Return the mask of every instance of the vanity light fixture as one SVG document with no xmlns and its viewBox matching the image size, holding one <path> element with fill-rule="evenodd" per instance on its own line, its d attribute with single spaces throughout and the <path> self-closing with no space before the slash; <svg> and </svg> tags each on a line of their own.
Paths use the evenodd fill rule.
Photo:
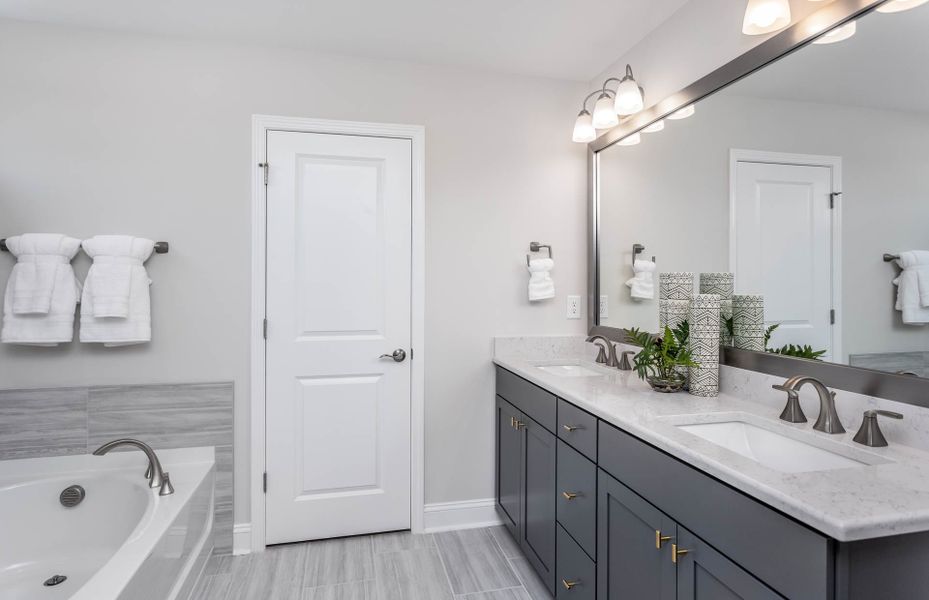
<svg viewBox="0 0 929 600">
<path fill-rule="evenodd" d="M 877 8 L 877 12 L 886 13 L 893 13 L 905 11 L 919 6 L 929 1 L 929 0 L 893 0 L 883 4 Z"/>
<path fill-rule="evenodd" d="M 748 35 L 761 35 L 782 29 L 790 24 L 791 18 L 789 0 L 749 0 L 745 12 L 742 28 L 742 33 Z"/>
<path fill-rule="evenodd" d="M 693 104 L 690 104 L 667 116 L 667 119 L 675 120 L 679 120 L 684 119 L 691 116 L 695 113 L 695 108 Z"/>
<path fill-rule="evenodd" d="M 854 21 L 834 29 L 816 39 L 813 43 L 822 45 L 836 43 L 848 39 L 854 35 L 856 31 L 856 22 Z"/>
<path fill-rule="evenodd" d="M 649 133 L 658 132 L 663 130 L 665 126 L 664 119 L 661 119 L 650 125 L 640 130 L 645 133 Z"/>
<path fill-rule="evenodd" d="M 596 130 L 609 129 L 619 125 L 621 116 L 626 117 L 641 111 L 644 107 L 644 91 L 634 78 L 631 66 L 627 64 L 625 74 L 623 78 L 610 77 L 605 81 L 600 89 L 591 93 L 584 99 L 581 111 L 576 120 L 572 140 L 581 143 L 586 143 L 596 139 Z M 597 96 L 592 115 L 587 110 L 587 103 L 593 96 Z M 616 81 L 619 85 L 615 91 L 607 88 L 610 83 Z"/>
<path fill-rule="evenodd" d="M 592 117 L 589 111 L 585 108 L 579 113 L 575 123 L 572 139 L 573 142 L 584 143 L 588 143 L 596 139 L 597 134 L 592 122 Z"/>
<path fill-rule="evenodd" d="M 617 143 L 617 145 L 622 146 L 631 146 L 639 144 L 641 142 L 641 138 L 640 133 L 637 132 L 624 138 Z"/>
<path fill-rule="evenodd" d="M 614 107 L 617 114 L 623 116 L 631 115 L 641 111 L 644 107 L 644 91 L 637 83 L 634 78 L 631 66 L 627 63 L 625 75 L 620 81 L 616 91 Z M 604 88 L 607 83 L 616 78 L 610 78 L 604 84 Z"/>
<path fill-rule="evenodd" d="M 597 129 L 609 129 L 619 124 L 619 119 L 614 107 L 614 102 L 610 91 L 603 89 L 595 104 L 592 120 L 593 126 Z"/>
</svg>

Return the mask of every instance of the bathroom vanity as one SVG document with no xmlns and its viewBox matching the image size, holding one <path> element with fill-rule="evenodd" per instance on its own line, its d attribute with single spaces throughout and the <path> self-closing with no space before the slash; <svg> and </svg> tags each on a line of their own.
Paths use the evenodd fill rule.
<svg viewBox="0 0 929 600">
<path fill-rule="evenodd" d="M 929 594 L 929 467 L 929 454 L 892 443 L 888 448 L 866 448 L 850 442 L 853 431 L 839 437 L 812 431 L 810 426 L 781 423 L 771 408 L 725 396 L 716 399 L 654 393 L 633 374 L 582 361 L 554 364 L 517 358 L 496 357 L 496 496 L 499 515 L 555 598 L 644 599 L 842 599 L 921 598 Z M 747 457 L 725 446 L 725 436 L 711 430 L 734 425 L 767 431 L 776 452 L 783 445 L 783 455 Z"/>
</svg>

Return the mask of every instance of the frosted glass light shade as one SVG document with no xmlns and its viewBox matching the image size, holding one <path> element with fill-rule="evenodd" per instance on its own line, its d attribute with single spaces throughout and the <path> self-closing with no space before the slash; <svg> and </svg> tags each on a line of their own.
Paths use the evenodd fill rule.
<svg viewBox="0 0 929 600">
<path fill-rule="evenodd" d="M 847 39 L 853 36 L 856 31 L 856 22 L 853 21 L 838 28 L 832 30 L 817 39 L 812 43 L 821 45 L 839 42 Z"/>
<path fill-rule="evenodd" d="M 604 93 L 598 99 L 595 105 L 592 118 L 593 126 L 597 129 L 608 129 L 614 127 L 620 122 L 614 107 L 614 102 L 608 95 Z"/>
<path fill-rule="evenodd" d="M 580 143 L 588 143 L 596 139 L 597 135 L 592 122 L 592 115 L 586 110 L 582 110 L 579 114 L 576 121 L 573 132 L 572 141 Z"/>
<path fill-rule="evenodd" d="M 776 31 L 782 29 L 791 23 L 791 14 L 788 0 L 749 0 L 746 9 L 743 21 L 742 32 L 747 35 L 759 35 Z"/>
<path fill-rule="evenodd" d="M 642 132 L 646 133 L 650 133 L 662 131 L 665 126 L 664 120 L 662 119 L 642 129 Z"/>
<path fill-rule="evenodd" d="M 641 141 L 641 137 L 639 133 L 635 133 L 617 142 L 617 145 L 624 146 L 631 146 L 639 144 Z"/>
<path fill-rule="evenodd" d="M 911 9 L 926 3 L 928 0 L 895 0 L 883 4 L 877 8 L 877 12 L 886 13 L 891 13 L 900 12 Z"/>
<path fill-rule="evenodd" d="M 695 108 L 693 104 L 691 104 L 682 108 L 668 116 L 667 118 L 673 120 L 677 120 L 684 119 L 691 116 L 695 113 Z"/>
<path fill-rule="evenodd" d="M 641 90 L 634 79 L 630 78 L 622 80 L 617 89 L 614 106 L 615 113 L 623 116 L 634 114 L 640 111 L 644 108 L 644 101 Z"/>
</svg>

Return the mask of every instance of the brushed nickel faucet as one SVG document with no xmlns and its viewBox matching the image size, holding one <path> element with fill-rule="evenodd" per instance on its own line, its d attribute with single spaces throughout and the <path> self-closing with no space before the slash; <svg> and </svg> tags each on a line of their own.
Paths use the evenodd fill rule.
<svg viewBox="0 0 929 600">
<path fill-rule="evenodd" d="M 587 338 L 586 341 L 590 343 L 594 343 L 598 346 L 599 350 L 596 362 L 610 367 L 619 368 L 619 361 L 617 360 L 616 349 L 612 342 L 603 336 L 601 335 L 594 335 Z M 603 345 L 595 343 L 601 340 Z"/>
<path fill-rule="evenodd" d="M 149 482 L 150 488 L 159 488 L 159 496 L 166 496 L 175 493 L 169 477 L 169 473 L 164 471 L 161 464 L 154 451 L 150 446 L 136 439 L 124 438 L 120 438 L 106 443 L 95 450 L 92 454 L 96 456 L 102 456 L 114 449 L 123 446 L 129 446 L 137 448 L 147 455 L 149 463 L 145 475 Z"/>
<path fill-rule="evenodd" d="M 871 447 L 885 447 L 889 444 L 881 431 L 878 424 L 878 415 L 884 416 L 896 419 L 904 419 L 903 415 L 895 412 L 883 410 L 866 410 L 863 415 L 863 420 L 861 426 L 852 441 Z"/>
<path fill-rule="evenodd" d="M 839 418 L 835 408 L 835 393 L 831 391 L 818 379 L 808 376 L 796 376 L 790 378 L 780 385 L 772 385 L 774 389 L 785 391 L 788 395 L 788 401 L 780 417 L 784 421 L 795 423 L 801 423 L 807 420 L 799 404 L 799 391 L 802 386 L 808 383 L 817 391 L 820 401 L 820 410 L 819 415 L 813 427 L 814 430 L 832 434 L 844 433 L 845 430 Z"/>
</svg>

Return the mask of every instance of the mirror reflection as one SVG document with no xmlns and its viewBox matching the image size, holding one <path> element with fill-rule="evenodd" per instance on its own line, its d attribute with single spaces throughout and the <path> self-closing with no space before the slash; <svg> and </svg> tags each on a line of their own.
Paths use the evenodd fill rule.
<svg viewBox="0 0 929 600">
<path fill-rule="evenodd" d="M 810 45 L 698 103 L 687 118 L 668 120 L 600 153 L 599 325 L 659 331 L 659 273 L 694 273 L 694 292 L 699 291 L 699 273 L 734 273 L 733 293 L 763 297 L 763 338 L 758 349 L 887 371 L 929 376 L 929 85 L 924 65 L 929 63 L 929 5 L 905 13 L 868 15 L 860 19 L 850 36 L 829 36 L 831 43 Z M 885 261 L 885 254 L 902 258 Z"/>
</svg>

